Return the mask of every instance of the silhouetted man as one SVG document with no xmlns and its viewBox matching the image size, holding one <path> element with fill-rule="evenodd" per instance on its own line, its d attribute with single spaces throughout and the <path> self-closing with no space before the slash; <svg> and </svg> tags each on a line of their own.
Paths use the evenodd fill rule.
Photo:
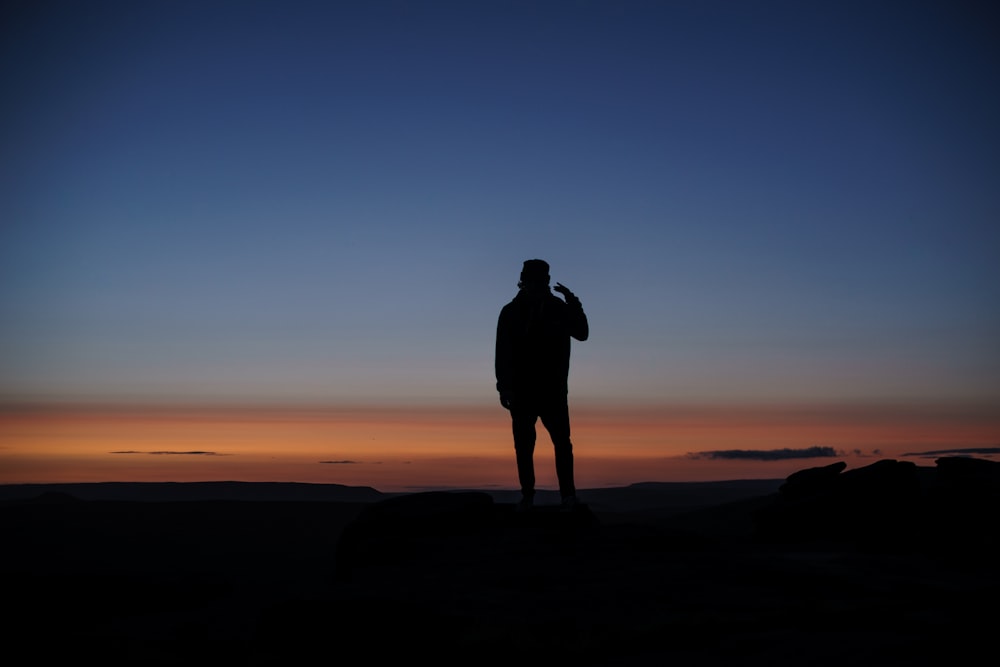
<svg viewBox="0 0 1000 667">
<path fill-rule="evenodd" d="M 498 319 L 495 360 L 496 384 L 502 406 L 510 411 L 518 474 L 522 495 L 519 510 L 532 507 L 535 490 L 533 456 L 536 439 L 536 422 L 539 418 L 550 436 L 554 447 L 556 470 L 563 506 L 572 507 L 577 503 L 574 479 L 574 465 L 568 408 L 568 376 L 572 338 L 585 342 L 589 335 L 589 325 L 580 301 L 569 289 L 557 282 L 554 289 L 565 297 L 565 302 L 551 293 L 548 262 L 538 259 L 524 261 L 518 285 L 519 293 L 503 307 Z"/>
</svg>

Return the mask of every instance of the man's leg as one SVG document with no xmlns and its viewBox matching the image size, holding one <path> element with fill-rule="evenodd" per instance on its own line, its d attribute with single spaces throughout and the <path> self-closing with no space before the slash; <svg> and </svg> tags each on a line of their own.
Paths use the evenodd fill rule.
<svg viewBox="0 0 1000 667">
<path fill-rule="evenodd" d="M 570 437 L 570 425 L 568 407 L 565 403 L 557 403 L 546 407 L 547 408 L 541 415 L 542 422 L 549 433 L 554 447 L 556 472 L 561 496 L 564 499 L 574 497 L 576 493 L 574 477 L 574 459 L 572 445 Z"/>
<path fill-rule="evenodd" d="M 530 502 L 535 493 L 535 478 L 533 462 L 533 455 L 536 439 L 536 427 L 537 415 L 532 411 L 528 411 L 511 409 L 512 427 L 518 476 L 523 498 Z"/>
</svg>

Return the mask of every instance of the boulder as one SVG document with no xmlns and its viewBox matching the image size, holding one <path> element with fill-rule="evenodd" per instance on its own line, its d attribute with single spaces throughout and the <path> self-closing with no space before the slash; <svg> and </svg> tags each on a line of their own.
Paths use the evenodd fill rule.
<svg viewBox="0 0 1000 667">
<path fill-rule="evenodd" d="M 523 550 L 542 552 L 561 549 L 588 535 L 598 521 L 587 505 L 581 504 L 569 510 L 556 506 L 538 506 L 527 512 L 516 512 L 514 504 L 496 503 L 489 493 L 475 491 L 436 491 L 397 496 L 371 505 L 363 510 L 342 532 L 337 548 L 336 575 L 342 579 L 363 568 L 384 568 L 400 571 L 419 565 L 424 572 L 462 568 Z"/>
<path fill-rule="evenodd" d="M 790 476 L 780 488 L 778 497 L 772 505 L 759 511 L 756 517 L 758 537 L 769 542 L 836 542 L 868 547 L 902 546 L 911 539 L 914 522 L 921 505 L 922 490 L 915 463 L 884 459 L 864 467 L 847 471 L 844 462 L 800 471 Z"/>
<path fill-rule="evenodd" d="M 397 496 L 372 504 L 364 509 L 354 521 L 345 527 L 338 542 L 336 569 L 338 576 L 343 577 L 360 566 L 395 563 L 428 556 L 433 543 L 460 537 L 466 538 L 492 529 L 495 525 L 494 502 L 491 496 L 484 492 L 459 492 L 435 491 Z"/>
<path fill-rule="evenodd" d="M 856 548 L 898 551 L 915 550 L 953 555 L 991 555 L 1000 551 L 1000 531 L 996 519 L 1000 512 L 1000 462 L 964 457 L 950 457 L 937 460 L 932 476 L 911 462 L 886 459 L 849 471 L 842 462 L 796 472 L 787 478 L 774 502 L 758 511 L 754 517 L 756 539 L 773 544 L 839 544 Z"/>
</svg>

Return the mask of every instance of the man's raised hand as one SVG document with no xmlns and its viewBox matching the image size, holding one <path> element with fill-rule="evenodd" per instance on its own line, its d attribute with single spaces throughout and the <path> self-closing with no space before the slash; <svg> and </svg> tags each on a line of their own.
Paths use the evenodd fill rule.
<svg viewBox="0 0 1000 667">
<path fill-rule="evenodd" d="M 568 299 L 574 295 L 570 290 L 560 283 L 556 282 L 553 288 L 553 290 L 561 294 Z"/>
</svg>

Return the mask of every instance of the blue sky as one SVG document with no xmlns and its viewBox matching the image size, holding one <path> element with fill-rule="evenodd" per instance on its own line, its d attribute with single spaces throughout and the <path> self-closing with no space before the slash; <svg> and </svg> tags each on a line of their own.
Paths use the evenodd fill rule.
<svg viewBox="0 0 1000 667">
<path fill-rule="evenodd" d="M 0 400 L 13 401 L 495 402 L 492 356 L 497 313 L 514 294 L 521 261 L 538 256 L 581 298 L 591 320 L 591 340 L 574 348 L 571 393 L 590 403 L 914 401 L 1000 403 L 1000 54 L 997 13 L 988 3 L 862 2 L 95 2 L 5 2 L 0 43 L 0 219 Z"/>
</svg>

